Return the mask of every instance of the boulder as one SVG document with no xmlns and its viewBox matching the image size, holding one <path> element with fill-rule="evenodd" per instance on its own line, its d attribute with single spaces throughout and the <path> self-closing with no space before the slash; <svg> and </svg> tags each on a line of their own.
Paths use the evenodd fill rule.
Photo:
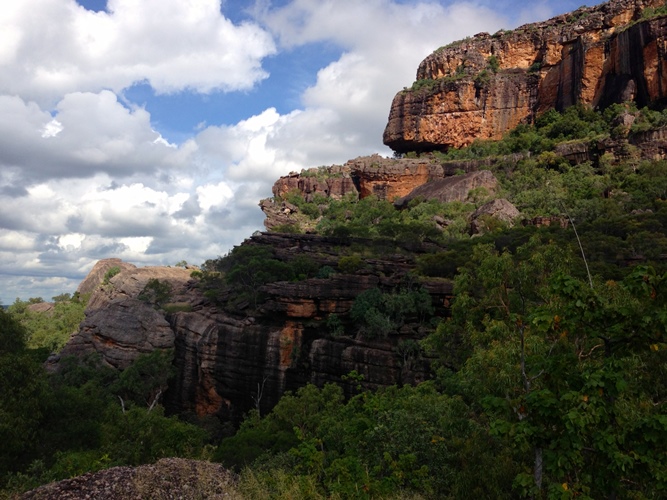
<svg viewBox="0 0 667 500">
<path fill-rule="evenodd" d="M 506 199 L 496 199 L 485 204 L 476 210 L 471 216 L 471 230 L 472 234 L 478 234 L 488 229 L 488 217 L 501 221 L 511 227 L 516 219 L 521 215 L 516 207 Z"/>
</svg>

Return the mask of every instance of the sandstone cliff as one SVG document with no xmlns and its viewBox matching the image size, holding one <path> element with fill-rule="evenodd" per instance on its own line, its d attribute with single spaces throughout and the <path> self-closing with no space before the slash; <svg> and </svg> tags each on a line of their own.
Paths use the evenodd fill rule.
<svg viewBox="0 0 667 500">
<path fill-rule="evenodd" d="M 174 302 L 190 300 L 186 295 L 190 271 L 181 268 L 161 267 L 150 267 L 140 268 L 117 259 L 106 259 L 98 262 L 77 289 L 91 294 L 85 313 L 85 318 L 80 327 L 61 352 L 61 356 L 99 353 L 105 363 L 115 368 L 124 369 L 140 354 L 150 352 L 156 349 L 168 349 L 174 346 L 174 333 L 162 312 L 142 294 L 150 280 L 159 280 L 171 287 L 170 300 Z M 111 276 L 107 273 L 113 269 L 116 273 Z"/>
<path fill-rule="evenodd" d="M 400 383 L 412 383 L 428 378 L 430 369 L 428 359 L 417 357 L 409 360 L 399 346 L 406 341 L 423 337 L 426 332 L 418 323 L 404 325 L 399 332 L 382 339 L 363 339 L 353 333 L 333 335 L 325 322 L 332 312 L 339 316 L 343 325 L 349 324 L 348 314 L 356 296 L 368 288 L 395 289 L 414 266 L 414 256 L 391 254 L 365 259 L 358 272 L 336 272 L 325 278 L 315 278 L 294 282 L 272 282 L 261 287 L 263 298 L 257 308 L 226 309 L 220 305 L 229 299 L 224 289 L 219 291 L 215 301 L 208 300 L 201 285 L 186 269 L 165 267 L 140 268 L 114 260 L 100 261 L 85 281 L 89 286 L 97 279 L 82 325 L 60 355 L 99 354 L 105 364 L 122 369 L 138 356 L 154 349 L 173 349 L 178 374 L 165 397 L 165 405 L 173 411 L 191 411 L 201 415 L 215 415 L 225 420 L 238 421 L 250 408 L 258 407 L 263 413 L 273 407 L 285 391 L 294 390 L 309 382 L 321 385 L 327 382 L 341 382 L 341 377 L 354 370 L 364 377 L 363 387 L 372 388 Z M 269 247 L 277 260 L 288 260 L 300 255 L 306 256 L 321 266 L 335 267 L 345 246 L 370 244 L 353 238 L 346 241 L 314 235 L 266 234 L 253 235 L 244 245 Z M 437 315 L 445 315 L 452 286 L 446 281 L 431 279 L 420 283 L 429 293 Z M 168 300 L 160 305 L 146 299 L 145 289 L 152 279 L 171 285 Z M 105 282 L 103 270 L 111 266 L 121 270 Z"/>
<path fill-rule="evenodd" d="M 651 9 L 664 6 L 662 0 L 613 0 L 595 7 L 584 7 L 544 22 L 526 25 L 509 32 L 500 31 L 492 35 L 485 33 L 438 49 L 420 64 L 414 85 L 399 92 L 393 100 L 383 142 L 397 152 L 440 150 L 468 145 L 475 139 L 497 139 L 520 123 L 532 121 L 540 113 L 553 108 L 561 110 L 575 103 L 604 107 L 612 103 L 633 100 L 641 107 L 664 100 L 667 95 L 667 79 L 665 51 L 667 44 L 667 16 L 644 19 Z"/>
</svg>

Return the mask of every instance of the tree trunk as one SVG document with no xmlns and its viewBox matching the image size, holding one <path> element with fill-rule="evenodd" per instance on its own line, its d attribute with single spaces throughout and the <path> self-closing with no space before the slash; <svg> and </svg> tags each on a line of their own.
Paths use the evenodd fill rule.
<svg viewBox="0 0 667 500">
<path fill-rule="evenodd" d="M 543 466 L 542 447 L 536 447 L 535 450 L 534 479 L 535 485 L 537 490 L 541 491 L 542 480 L 543 472 Z"/>
</svg>

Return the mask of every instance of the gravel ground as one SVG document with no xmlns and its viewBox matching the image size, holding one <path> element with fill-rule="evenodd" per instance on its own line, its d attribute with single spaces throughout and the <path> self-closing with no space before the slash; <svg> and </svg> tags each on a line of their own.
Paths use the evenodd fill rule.
<svg viewBox="0 0 667 500">
<path fill-rule="evenodd" d="M 161 460 L 154 464 L 135 467 L 116 467 L 45 485 L 22 495 L 20 499 L 51 500 L 87 499 L 94 500 L 123 500 L 146 499 L 164 500 L 179 499 L 187 500 L 194 499 L 219 499 L 242 500 L 234 486 L 235 480 L 233 474 L 218 464 L 201 461 L 171 458 Z"/>
</svg>

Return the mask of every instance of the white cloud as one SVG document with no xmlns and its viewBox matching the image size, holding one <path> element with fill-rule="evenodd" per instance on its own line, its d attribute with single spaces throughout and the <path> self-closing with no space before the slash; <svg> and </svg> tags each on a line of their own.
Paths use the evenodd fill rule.
<svg viewBox="0 0 667 500">
<path fill-rule="evenodd" d="M 276 52 L 272 37 L 255 24 L 234 25 L 220 13 L 220 0 L 109 0 L 106 13 L 88 11 L 71 0 L 32 0 L 15 2 L 2 2 L 0 9 L 0 30 L 3 34 L 3 43 L 0 52 L 0 92 L 19 96 L 45 104 L 53 103 L 67 93 L 79 91 L 98 92 L 103 89 L 110 89 L 118 93 L 134 83 L 146 81 L 159 93 L 170 93 L 188 89 L 204 92 L 248 89 L 268 75 L 261 67 L 262 59 Z"/>
<path fill-rule="evenodd" d="M 42 133 L 42 138 L 46 138 L 53 137 L 57 136 L 63 129 L 62 123 L 54 118 L 44 126 Z"/>
<path fill-rule="evenodd" d="M 30 183 L 52 178 L 67 178 L 90 177 L 101 171 L 119 177 L 135 175 L 139 172 L 153 172 L 163 168 L 183 167 L 192 149 L 192 144 L 186 144 L 184 149 L 177 148 L 163 140 L 152 128 L 149 113 L 141 108 L 128 109 L 121 104 L 112 92 L 106 90 L 96 94 L 76 92 L 66 95 L 57 105 L 52 115 L 33 102 L 25 102 L 19 97 L 0 96 L 0 167 L 13 169 L 13 179 L 0 179 L 6 183 Z"/>
<path fill-rule="evenodd" d="M 462 3 L 447 7 L 431 2 L 401 4 L 386 0 L 359 2 L 352 0 L 295 0 L 277 9 L 259 6 L 254 13 L 275 35 L 282 46 L 288 48 L 308 43 L 329 42 L 344 47 L 345 51 L 340 58 L 319 70 L 316 83 L 302 94 L 302 109 L 279 117 L 273 109 L 253 118 L 263 123 L 261 128 L 249 129 L 246 122 L 222 128 L 210 127 L 197 136 L 198 145 L 209 154 L 232 143 L 235 154 L 227 160 L 233 162 L 228 174 L 238 181 L 261 178 L 271 182 L 291 170 L 343 162 L 356 156 L 378 152 L 385 154 L 392 153 L 380 143 L 392 98 L 402 87 L 410 85 L 414 79 L 419 62 L 439 46 L 459 38 L 481 31 L 495 31 L 507 21 L 492 10 Z"/>
</svg>

